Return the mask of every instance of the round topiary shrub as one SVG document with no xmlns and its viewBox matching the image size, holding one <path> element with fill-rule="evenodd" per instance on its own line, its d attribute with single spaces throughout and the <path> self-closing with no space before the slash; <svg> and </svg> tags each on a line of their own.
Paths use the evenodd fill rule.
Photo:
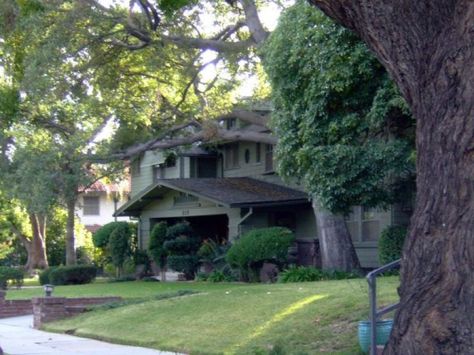
<svg viewBox="0 0 474 355">
<path fill-rule="evenodd" d="M 226 260 L 231 266 L 238 269 L 244 281 L 259 281 L 259 273 L 264 262 L 272 262 L 280 267 L 287 263 L 288 249 L 294 240 L 294 235 L 289 229 L 281 227 L 272 227 L 270 228 L 255 229 L 245 234 L 238 240 L 234 243 L 227 253 Z"/>
<path fill-rule="evenodd" d="M 200 239 L 194 235 L 194 233 L 191 227 L 188 223 L 184 222 L 185 223 L 178 223 L 167 228 L 166 240 L 163 245 L 164 248 L 167 254 L 167 266 L 174 270 L 185 274 L 186 279 L 193 279 L 197 270 L 199 259 L 196 254 L 200 244 Z"/>
<path fill-rule="evenodd" d="M 381 265 L 384 265 L 400 258 L 402 253 L 402 249 L 407 232 L 407 228 L 402 226 L 390 226 L 383 230 L 379 239 L 378 245 L 379 255 L 379 261 Z"/>
<path fill-rule="evenodd" d="M 94 246 L 98 248 L 104 248 L 108 245 L 109 241 L 109 239 L 113 231 L 119 226 L 127 225 L 130 223 L 126 222 L 121 221 L 123 222 L 111 222 L 106 224 L 99 229 L 93 234 L 92 238 Z"/>
<path fill-rule="evenodd" d="M 148 252 L 150 256 L 157 265 L 161 268 L 165 267 L 166 263 L 167 250 L 163 247 L 167 237 L 167 226 L 166 222 L 160 222 L 153 227 L 150 234 L 150 238 L 148 248 Z"/>
<path fill-rule="evenodd" d="M 128 223 L 117 226 L 110 235 L 108 246 L 108 250 L 112 260 L 112 262 L 117 268 L 118 273 L 116 277 L 120 277 L 122 275 L 123 267 L 125 261 L 132 254 L 130 243 L 132 236 L 132 231 Z"/>
<path fill-rule="evenodd" d="M 176 271 L 184 273 L 187 280 L 193 279 L 198 267 L 199 261 L 197 255 L 191 255 L 172 255 L 168 256 L 168 266 L 172 269 Z"/>
</svg>

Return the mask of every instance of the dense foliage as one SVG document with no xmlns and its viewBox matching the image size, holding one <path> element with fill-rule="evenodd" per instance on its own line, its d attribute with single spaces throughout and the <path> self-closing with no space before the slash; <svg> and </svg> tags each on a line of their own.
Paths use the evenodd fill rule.
<svg viewBox="0 0 474 355">
<path fill-rule="evenodd" d="M 48 268 L 43 270 L 39 273 L 39 281 L 41 285 L 50 284 L 51 284 L 50 275 L 52 271 L 59 267 L 60 266 L 52 266 Z"/>
<path fill-rule="evenodd" d="M 272 33 L 264 51 L 264 64 L 272 85 L 272 96 L 275 109 L 272 118 L 275 132 L 279 139 L 277 150 L 278 170 L 284 178 L 297 177 L 322 205 L 334 212 L 347 213 L 351 205 L 363 205 L 371 207 L 391 203 L 398 194 L 398 189 L 403 181 L 412 178 L 414 167 L 412 156 L 414 148 L 414 122 L 409 114 L 407 106 L 383 68 L 362 42 L 351 32 L 334 23 L 313 7 L 301 1 L 281 15 L 277 29 Z"/>
<path fill-rule="evenodd" d="M 166 222 L 160 222 L 153 227 L 150 233 L 150 238 L 149 242 L 148 251 L 150 256 L 157 265 L 161 267 L 161 268 L 165 266 L 166 262 L 167 251 L 164 247 L 164 242 L 166 241 L 167 233 L 167 226 Z"/>
<path fill-rule="evenodd" d="M 259 281 L 259 272 L 264 262 L 269 262 L 274 263 L 280 266 L 284 265 L 287 261 L 288 249 L 294 240 L 294 236 L 290 230 L 282 227 L 273 227 L 269 228 L 255 229 L 245 234 L 233 244 L 227 253 L 226 260 L 231 266 L 238 269 L 243 280 L 248 281 Z"/>
<path fill-rule="evenodd" d="M 225 269 L 228 265 L 225 259 L 226 254 L 231 247 L 231 243 L 226 243 L 220 244 L 215 241 L 211 239 L 203 241 L 197 253 L 200 262 L 209 266 L 215 270 L 221 270 Z"/>
<path fill-rule="evenodd" d="M 379 260 L 381 265 L 386 264 L 401 258 L 402 251 L 404 243 L 407 233 L 407 228 L 402 226 L 390 226 L 385 229 L 382 232 L 378 242 Z"/>
<path fill-rule="evenodd" d="M 86 284 L 91 282 L 96 278 L 97 269 L 92 265 L 79 265 L 75 266 L 60 266 L 52 269 L 49 273 L 49 283 L 56 285 L 63 285 Z"/>
<path fill-rule="evenodd" d="M 117 269 L 118 273 L 117 276 L 121 276 L 123 266 L 127 258 L 131 256 L 131 240 L 133 233 L 128 223 L 124 223 L 117 226 L 112 232 L 109 239 L 108 245 L 108 249 L 112 262 Z"/>
<path fill-rule="evenodd" d="M 124 225 L 129 223 L 127 222 L 119 221 L 121 222 L 111 222 L 104 225 L 100 228 L 94 233 L 92 239 L 95 247 L 100 248 L 104 248 L 108 245 L 110 237 L 112 233 L 118 226 Z"/>
<path fill-rule="evenodd" d="M 194 235 L 194 232 L 188 223 L 179 223 L 169 227 L 168 226 L 166 239 L 168 240 L 164 242 L 164 247 L 168 255 L 167 259 L 167 263 L 170 268 L 176 271 L 184 273 L 187 279 L 193 279 L 199 263 L 199 259 L 196 253 L 200 245 L 200 239 Z"/>
<path fill-rule="evenodd" d="M 17 287 L 21 287 L 23 284 L 24 274 L 24 270 L 16 268 L 3 266 L 0 266 L 0 290 L 2 289 L 6 289 L 9 283 L 16 285 Z"/>
</svg>

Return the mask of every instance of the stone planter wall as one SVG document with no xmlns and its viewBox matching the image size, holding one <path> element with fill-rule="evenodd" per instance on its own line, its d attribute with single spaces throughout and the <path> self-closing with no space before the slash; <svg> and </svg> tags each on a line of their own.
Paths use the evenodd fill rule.
<svg viewBox="0 0 474 355">
<path fill-rule="evenodd" d="M 122 297 L 100 297 L 78 298 L 52 297 L 32 298 L 33 311 L 34 319 L 33 324 L 34 328 L 40 328 L 43 323 L 61 319 L 77 315 L 85 311 L 89 306 L 121 301 Z"/>
<path fill-rule="evenodd" d="M 5 300 L 5 296 L 6 292 L 4 291 L 0 291 L 0 318 L 5 318 L 19 316 L 33 314 L 33 309 L 32 305 L 31 300 Z"/>
</svg>

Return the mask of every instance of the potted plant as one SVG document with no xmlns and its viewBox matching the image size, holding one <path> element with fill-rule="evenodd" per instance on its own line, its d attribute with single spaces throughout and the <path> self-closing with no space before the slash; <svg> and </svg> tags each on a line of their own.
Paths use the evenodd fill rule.
<svg viewBox="0 0 474 355">
<path fill-rule="evenodd" d="M 386 319 L 384 320 L 378 320 L 376 323 L 376 331 L 377 335 L 376 340 L 376 345 L 385 345 L 388 341 L 393 325 L 393 319 Z M 363 321 L 359 321 L 358 328 L 358 332 L 359 344 L 361 348 L 364 353 L 368 353 L 370 345 L 371 339 L 371 322 L 367 320 Z"/>
</svg>

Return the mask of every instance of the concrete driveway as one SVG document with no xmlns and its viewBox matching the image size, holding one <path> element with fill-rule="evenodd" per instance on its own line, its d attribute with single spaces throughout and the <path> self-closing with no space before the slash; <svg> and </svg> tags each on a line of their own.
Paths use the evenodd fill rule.
<svg viewBox="0 0 474 355">
<path fill-rule="evenodd" d="M 5 353 L 11 355 L 29 355 L 40 354 L 57 355 L 76 354 L 99 355 L 129 355 L 133 354 L 142 355 L 174 355 L 178 353 L 164 352 L 145 348 L 119 345 L 68 335 L 51 333 L 37 330 L 32 328 L 33 316 L 23 316 L 19 317 L 0 319 L 0 345 Z"/>
</svg>

